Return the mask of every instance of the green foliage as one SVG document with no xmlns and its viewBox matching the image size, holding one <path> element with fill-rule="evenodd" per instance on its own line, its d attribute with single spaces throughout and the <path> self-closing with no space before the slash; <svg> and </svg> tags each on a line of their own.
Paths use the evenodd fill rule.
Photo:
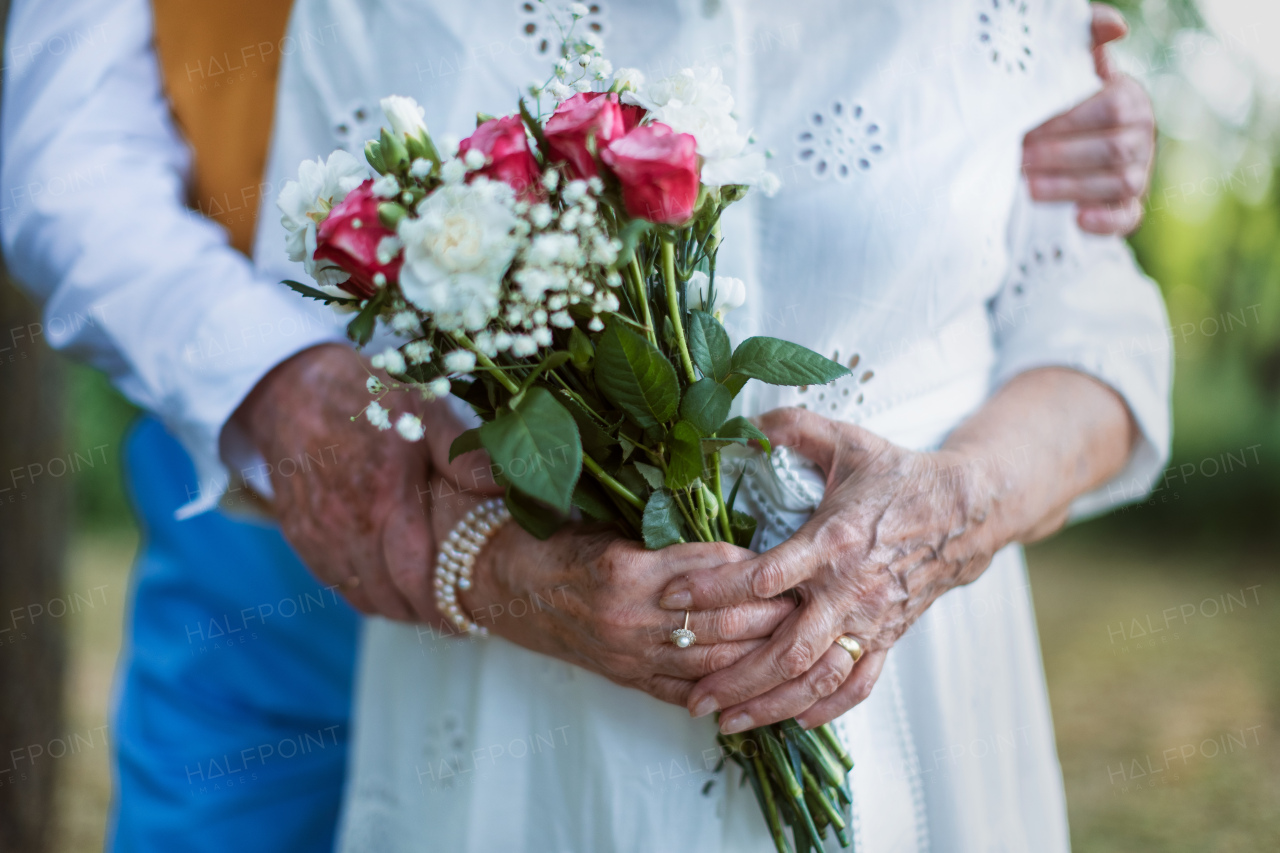
<svg viewBox="0 0 1280 853">
<path fill-rule="evenodd" d="M 751 337 L 742 342 L 733 353 L 730 369 L 733 373 L 777 385 L 791 386 L 825 384 L 850 373 L 847 368 L 798 344 L 770 337 Z"/>
<path fill-rule="evenodd" d="M 582 465 L 582 448 L 576 424 L 571 414 L 545 389 L 536 387 L 528 390 L 516 407 L 503 410 L 493 419 L 480 427 L 480 436 L 495 465 L 506 480 L 527 496 L 543 502 L 563 512 L 567 512 Z"/>
<path fill-rule="evenodd" d="M 713 435 L 724 424 L 733 401 L 733 395 L 723 386 L 710 377 L 706 377 L 692 384 L 686 391 L 679 410 L 681 417 L 690 423 L 704 436 Z"/>
<path fill-rule="evenodd" d="M 712 378 L 722 383 L 729 375 L 731 368 L 732 350 L 729 338 L 722 325 L 706 312 L 695 310 L 690 313 L 690 325 L 689 342 L 691 358 L 703 376 Z"/>
<path fill-rule="evenodd" d="M 596 385 L 606 398 L 629 415 L 642 427 L 652 427 L 670 419 L 676 413 L 680 398 L 680 388 L 674 367 L 653 344 L 621 322 L 614 320 L 609 323 L 597 344 L 594 374 Z"/>
<path fill-rule="evenodd" d="M 647 549 L 656 550 L 677 543 L 681 540 L 681 519 L 679 511 L 670 493 L 662 489 L 653 492 L 646 504 L 643 515 L 642 527 L 643 539 Z"/>
</svg>

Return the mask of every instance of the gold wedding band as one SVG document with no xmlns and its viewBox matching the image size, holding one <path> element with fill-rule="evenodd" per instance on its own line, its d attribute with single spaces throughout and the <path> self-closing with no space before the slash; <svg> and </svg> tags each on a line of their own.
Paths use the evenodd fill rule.
<svg viewBox="0 0 1280 853">
<path fill-rule="evenodd" d="M 847 651 L 851 656 L 855 664 L 860 660 L 864 652 L 863 648 L 859 641 L 846 634 L 836 638 L 835 642 Z"/>
</svg>

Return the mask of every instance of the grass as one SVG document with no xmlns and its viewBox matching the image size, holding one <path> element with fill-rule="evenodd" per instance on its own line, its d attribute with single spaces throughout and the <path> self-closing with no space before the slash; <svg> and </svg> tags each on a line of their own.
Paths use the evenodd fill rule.
<svg viewBox="0 0 1280 853">
<path fill-rule="evenodd" d="M 1101 540 L 1082 528 L 1030 550 L 1029 561 L 1062 763 L 1075 853 L 1245 853 L 1280 849 L 1280 746 L 1275 742 L 1280 705 L 1280 586 L 1275 554 L 1240 547 L 1216 550 L 1158 545 L 1153 539 Z M 91 533 L 75 542 L 68 574 L 69 591 L 84 592 L 104 584 L 104 603 L 69 619 L 68 728 L 81 732 L 104 725 L 126 597 L 128 570 L 136 540 L 130 533 Z M 61 759 L 57 851 L 100 850 L 110 793 L 109 752 L 99 747 Z"/>
</svg>

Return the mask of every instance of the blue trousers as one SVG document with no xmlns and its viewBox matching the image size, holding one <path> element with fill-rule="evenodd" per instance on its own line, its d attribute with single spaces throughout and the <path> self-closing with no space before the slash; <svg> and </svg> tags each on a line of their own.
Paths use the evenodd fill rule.
<svg viewBox="0 0 1280 853">
<path fill-rule="evenodd" d="M 241 521 L 215 511 L 179 523 L 172 515 L 196 490 L 196 476 L 188 456 L 155 419 L 142 419 L 129 434 L 125 449 L 128 486 L 142 532 L 118 677 L 116 702 L 110 732 L 114 740 L 117 788 L 107 845 L 120 853 L 331 851 L 345 769 L 351 689 L 358 616 L 333 589 L 319 585 L 274 526 Z"/>
</svg>

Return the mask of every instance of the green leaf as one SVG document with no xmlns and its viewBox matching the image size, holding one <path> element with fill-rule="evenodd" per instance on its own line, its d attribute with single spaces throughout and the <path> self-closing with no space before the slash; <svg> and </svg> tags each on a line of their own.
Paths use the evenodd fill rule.
<svg viewBox="0 0 1280 853">
<path fill-rule="evenodd" d="M 595 349 L 589 338 L 576 324 L 570 331 L 568 344 L 570 353 L 574 366 L 584 372 L 589 371 L 594 360 Z"/>
<path fill-rule="evenodd" d="M 499 412 L 493 420 L 480 427 L 481 439 L 494 464 L 507 480 L 527 496 L 540 500 L 563 512 L 568 512 L 574 487 L 580 474 L 582 462 L 582 448 L 577 426 L 572 416 L 547 389 L 535 387 L 528 390 L 515 408 Z"/>
<path fill-rule="evenodd" d="M 580 404 L 563 392 L 558 398 L 560 403 L 573 416 L 578 428 L 581 442 L 585 451 L 598 461 L 603 462 L 617 443 Z"/>
<path fill-rule="evenodd" d="M 363 346 L 369 342 L 376 328 L 377 318 L 386 299 L 389 291 L 384 288 L 370 298 L 354 319 L 347 325 L 347 336 L 359 346 Z"/>
<path fill-rule="evenodd" d="M 729 391 L 710 377 L 705 377 L 690 385 L 686 390 L 680 406 L 680 416 L 696 427 L 703 436 L 713 435 L 724 423 L 734 399 Z"/>
<path fill-rule="evenodd" d="M 723 382 L 725 386 L 735 398 L 749 379 L 749 377 L 743 375 L 731 373 Z"/>
<path fill-rule="evenodd" d="M 733 534 L 734 544 L 744 548 L 749 548 L 757 527 L 757 520 L 747 513 L 737 510 L 731 510 L 730 519 L 730 529 Z"/>
<path fill-rule="evenodd" d="M 716 431 L 716 438 L 754 440 L 758 442 L 766 454 L 771 453 L 771 443 L 765 434 L 749 420 L 741 415 L 727 421 Z"/>
<path fill-rule="evenodd" d="M 477 450 L 483 449 L 479 428 L 464 430 L 451 444 L 449 452 L 449 461 L 451 462 L 460 455 Z"/>
<path fill-rule="evenodd" d="M 800 385 L 825 384 L 850 373 L 847 368 L 801 345 L 779 339 L 767 337 L 752 337 L 742 342 L 732 356 L 731 368 L 733 373 L 763 381 L 770 384 L 796 386 Z"/>
<path fill-rule="evenodd" d="M 689 328 L 689 344 L 691 358 L 703 375 L 722 383 L 728 376 L 731 369 L 732 350 L 729 338 L 723 326 L 711 315 L 705 311 L 695 310 L 691 312 Z"/>
<path fill-rule="evenodd" d="M 703 459 L 700 442 L 701 434 L 692 424 L 682 420 L 676 424 L 669 436 L 668 450 L 669 454 L 665 483 L 669 489 L 676 490 L 686 488 L 702 475 Z"/>
<path fill-rule="evenodd" d="M 525 391 L 545 372 L 554 370 L 562 365 L 570 359 L 570 353 L 563 351 L 554 351 L 546 356 L 530 373 L 521 384 L 518 393 Z"/>
<path fill-rule="evenodd" d="M 630 263 L 634 255 L 636 247 L 640 239 L 651 228 L 651 223 L 642 219 L 632 219 L 627 222 L 619 232 L 619 238 L 622 244 L 622 248 L 618 255 L 617 266 L 619 268 Z"/>
<path fill-rule="evenodd" d="M 513 519 L 525 530 L 540 540 L 546 540 L 558 530 L 568 520 L 566 516 L 552 508 L 525 495 L 514 487 L 509 487 L 504 496 L 506 505 Z"/>
<path fill-rule="evenodd" d="M 644 478 L 651 488 L 656 489 L 662 488 L 664 477 L 662 472 L 658 467 L 641 462 L 634 463 L 636 468 Z"/>
<path fill-rule="evenodd" d="M 681 521 L 679 511 L 670 493 L 664 490 L 658 490 L 653 493 L 646 504 L 642 520 L 642 530 L 645 547 L 651 550 L 657 550 L 679 542 L 681 538 Z"/>
<path fill-rule="evenodd" d="M 641 427 L 654 427 L 676 415 L 679 402 L 679 386 L 675 369 L 654 345 L 622 323 L 612 320 L 599 339 L 593 371 L 597 387 L 608 400 L 628 414 Z"/>
<path fill-rule="evenodd" d="M 575 487 L 572 498 L 573 505 L 582 511 L 585 515 L 594 520 L 604 522 L 614 521 L 618 518 L 618 514 L 602 487 L 589 477 L 582 477 Z"/>
<path fill-rule="evenodd" d="M 334 296 L 325 292 L 293 280 L 283 280 L 282 283 L 301 295 L 321 301 L 325 304 L 352 305 L 358 304 L 360 300 L 353 297 L 349 298 Z"/>
</svg>

